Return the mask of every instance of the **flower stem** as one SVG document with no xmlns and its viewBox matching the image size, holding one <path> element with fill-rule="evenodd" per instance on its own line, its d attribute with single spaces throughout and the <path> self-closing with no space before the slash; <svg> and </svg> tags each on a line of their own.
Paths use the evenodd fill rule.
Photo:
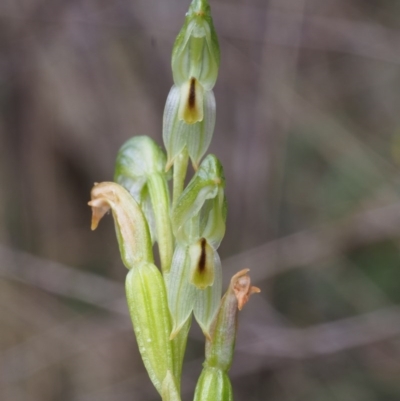
<svg viewBox="0 0 400 401">
<path fill-rule="evenodd" d="M 187 169 L 189 157 L 187 148 L 185 147 L 175 159 L 174 161 L 173 174 L 173 205 L 174 207 L 179 197 L 183 191 L 184 185 Z"/>
<path fill-rule="evenodd" d="M 148 176 L 148 186 L 155 217 L 157 235 L 157 239 L 159 250 L 162 271 L 165 273 L 169 271 L 171 264 L 174 248 L 169 209 L 169 202 L 170 202 L 167 184 L 165 178 L 159 173 L 154 173 Z"/>
</svg>

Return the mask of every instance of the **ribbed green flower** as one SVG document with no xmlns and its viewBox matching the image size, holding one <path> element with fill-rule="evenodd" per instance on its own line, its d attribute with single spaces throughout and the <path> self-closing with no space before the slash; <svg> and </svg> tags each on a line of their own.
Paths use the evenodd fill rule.
<svg viewBox="0 0 400 401">
<path fill-rule="evenodd" d="M 172 211 L 172 225 L 174 234 L 177 241 L 170 272 L 167 280 L 168 300 L 173 322 L 172 338 L 177 334 L 192 312 L 207 337 L 210 324 L 217 310 L 221 294 L 222 277 L 220 260 L 217 250 L 225 232 L 226 208 L 226 202 L 224 194 L 224 178 L 221 164 L 215 156 L 209 155 L 202 163 L 198 171 L 180 197 Z"/>
<path fill-rule="evenodd" d="M 196 80 L 192 80 L 193 83 L 189 85 L 183 84 L 181 87 L 174 85 L 171 89 L 166 102 L 163 120 L 163 139 L 167 152 L 167 170 L 171 167 L 175 159 L 183 150 L 186 147 L 195 169 L 197 169 L 199 162 L 209 147 L 214 131 L 216 115 L 216 107 L 214 93 L 210 90 L 204 91 Z"/>
</svg>

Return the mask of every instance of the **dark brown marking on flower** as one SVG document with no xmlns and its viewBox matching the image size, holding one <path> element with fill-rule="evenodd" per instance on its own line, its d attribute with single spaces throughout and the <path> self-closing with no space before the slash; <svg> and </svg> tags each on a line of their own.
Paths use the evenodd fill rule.
<svg viewBox="0 0 400 401">
<path fill-rule="evenodd" d="M 195 78 L 192 77 L 190 82 L 190 86 L 188 102 L 189 109 L 193 109 L 195 108 L 196 100 L 195 86 L 196 82 Z"/>
<path fill-rule="evenodd" d="M 206 240 L 205 238 L 201 238 L 201 252 L 198 263 L 198 270 L 201 274 L 202 273 L 205 271 L 206 265 Z"/>
</svg>

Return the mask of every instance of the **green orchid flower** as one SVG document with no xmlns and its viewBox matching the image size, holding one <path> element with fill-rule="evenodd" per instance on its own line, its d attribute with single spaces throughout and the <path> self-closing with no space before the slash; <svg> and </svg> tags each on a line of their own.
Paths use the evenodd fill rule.
<svg viewBox="0 0 400 401">
<path fill-rule="evenodd" d="M 217 250 L 225 232 L 226 208 L 226 202 L 224 194 L 224 179 L 222 166 L 215 156 L 209 155 L 202 163 L 199 169 L 179 198 L 171 214 L 174 235 L 177 241 L 170 272 L 167 278 L 167 287 L 169 306 L 173 320 L 172 339 L 178 333 L 193 311 L 195 317 L 206 336 L 208 336 L 210 324 L 217 310 L 221 294 L 222 276 L 220 259 Z"/>
</svg>

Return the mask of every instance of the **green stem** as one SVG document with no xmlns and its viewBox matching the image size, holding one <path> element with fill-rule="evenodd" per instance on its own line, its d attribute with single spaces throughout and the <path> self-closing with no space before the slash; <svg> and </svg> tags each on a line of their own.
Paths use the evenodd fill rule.
<svg viewBox="0 0 400 401">
<path fill-rule="evenodd" d="M 174 161 L 173 174 L 173 205 L 174 207 L 179 197 L 183 191 L 184 185 L 187 169 L 189 157 L 187 148 L 185 147 L 175 159 Z"/>
<path fill-rule="evenodd" d="M 174 247 L 170 217 L 170 202 L 167 184 L 165 177 L 159 173 L 154 173 L 149 175 L 147 183 L 155 217 L 156 228 L 158 245 L 162 270 L 164 274 L 170 270 Z"/>
</svg>

